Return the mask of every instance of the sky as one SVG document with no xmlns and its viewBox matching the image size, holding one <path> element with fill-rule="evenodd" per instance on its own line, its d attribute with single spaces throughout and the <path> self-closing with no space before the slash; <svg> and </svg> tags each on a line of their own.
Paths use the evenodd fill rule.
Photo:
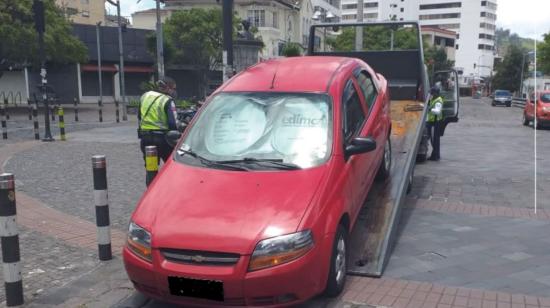
<svg viewBox="0 0 550 308">
<path fill-rule="evenodd" d="M 507 28 L 523 37 L 542 39 L 542 34 L 550 32 L 550 0 L 491 0 L 496 2 L 498 6 L 497 13 L 497 26 Z M 155 7 L 155 0 L 141 0 L 138 4 L 136 0 L 120 0 L 122 4 L 122 15 L 126 16 L 130 16 L 132 12 Z M 111 8 L 112 12 L 116 14 L 116 10 Z M 468 0 L 471 1 L 479 1 L 477 0 Z"/>
</svg>

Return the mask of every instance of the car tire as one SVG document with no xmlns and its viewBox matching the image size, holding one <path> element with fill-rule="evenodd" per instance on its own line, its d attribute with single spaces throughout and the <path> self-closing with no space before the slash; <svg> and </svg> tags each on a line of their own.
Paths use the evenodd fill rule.
<svg viewBox="0 0 550 308">
<path fill-rule="evenodd" d="M 523 121 L 522 121 L 524 126 L 528 126 L 530 122 L 527 117 L 525 113 L 523 113 Z"/>
<path fill-rule="evenodd" d="M 406 193 L 409 194 L 411 193 L 413 184 L 414 176 L 414 167 L 409 177 L 409 180 L 407 188 Z"/>
<path fill-rule="evenodd" d="M 494 100 L 491 104 L 493 107 L 497 105 L 495 103 Z"/>
<path fill-rule="evenodd" d="M 534 128 L 538 130 L 538 129 L 542 129 L 543 126 L 541 121 L 539 120 L 536 121 L 536 126 L 535 128 L 535 123 L 533 123 Z"/>
<path fill-rule="evenodd" d="M 508 107 L 511 107 L 511 103 L 506 103 L 507 108 Z"/>
<path fill-rule="evenodd" d="M 325 294 L 328 297 L 336 297 L 341 293 L 345 286 L 347 269 L 347 257 L 348 253 L 347 248 L 347 232 L 343 225 L 339 225 L 336 233 L 334 239 L 330 263 L 330 267 Z"/>
<path fill-rule="evenodd" d="M 382 181 L 388 178 L 390 174 L 391 166 L 392 162 L 392 158 L 391 143 L 389 135 L 384 146 L 384 151 L 382 161 L 380 166 L 376 175 L 376 180 L 378 181 Z"/>
</svg>

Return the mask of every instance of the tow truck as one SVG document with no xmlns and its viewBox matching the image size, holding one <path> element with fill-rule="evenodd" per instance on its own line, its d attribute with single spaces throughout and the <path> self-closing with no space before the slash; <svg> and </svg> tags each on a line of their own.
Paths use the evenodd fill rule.
<svg viewBox="0 0 550 308">
<path fill-rule="evenodd" d="M 443 112 L 444 117 L 443 134 L 447 125 L 458 121 L 459 107 L 458 76 L 455 70 L 439 71 L 434 73 L 430 82 L 424 60 L 422 38 L 419 24 L 415 21 L 364 23 L 330 23 L 314 25 L 310 28 L 310 39 L 308 47 L 308 56 L 342 56 L 362 59 L 388 80 L 390 91 L 392 128 L 391 132 L 392 164 L 390 175 L 386 181 L 373 186 L 362 208 L 355 226 L 350 235 L 350 256 L 347 274 L 364 276 L 381 277 L 390 257 L 393 244 L 397 236 L 400 214 L 404 204 L 406 194 L 411 190 L 415 165 L 426 160 L 429 140 L 426 132 L 425 123 L 428 107 L 430 84 L 439 86 L 444 101 Z"/>
</svg>

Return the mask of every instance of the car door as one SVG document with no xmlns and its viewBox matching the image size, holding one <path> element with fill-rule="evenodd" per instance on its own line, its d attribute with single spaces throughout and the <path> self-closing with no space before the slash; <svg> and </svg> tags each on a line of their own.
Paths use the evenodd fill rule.
<svg viewBox="0 0 550 308">
<path fill-rule="evenodd" d="M 534 117 L 534 109 L 535 105 L 534 104 L 535 100 L 535 96 L 533 92 L 531 95 L 529 95 L 527 100 L 525 108 L 526 114 L 529 119 L 533 119 Z"/>
<path fill-rule="evenodd" d="M 365 128 L 367 116 L 366 110 L 364 109 L 365 103 L 362 99 L 362 95 L 355 80 L 352 76 L 345 84 L 342 101 L 343 144 L 344 149 L 351 141 L 354 137 L 368 137 L 368 132 Z M 372 152 L 345 157 L 347 168 L 350 172 L 349 184 L 351 187 L 352 198 L 352 203 L 350 211 L 354 220 L 362 205 L 366 195 L 365 188 L 368 178 L 368 174 L 374 160 L 375 151 Z"/>
<path fill-rule="evenodd" d="M 459 112 L 460 100 L 458 82 L 458 73 L 454 70 L 448 70 L 444 71 L 438 71 L 434 73 L 433 81 L 434 83 L 433 85 L 439 86 L 440 90 L 440 94 L 444 100 L 442 112 L 443 114 L 443 125 L 441 135 L 443 135 L 446 127 L 448 123 L 458 122 L 459 116 Z"/>
<path fill-rule="evenodd" d="M 389 108 L 389 106 L 383 106 L 378 96 L 378 91 L 368 71 L 363 69 L 357 69 L 354 73 L 358 86 L 359 85 L 363 108 L 366 112 L 367 116 L 366 124 L 363 129 L 362 136 L 368 136 L 373 137 L 376 141 L 378 146 L 375 152 L 374 158 L 372 160 L 373 166 L 369 167 L 366 176 L 363 190 L 367 193 L 371 185 L 377 170 L 375 162 L 379 162 L 382 158 L 387 130 L 389 129 L 386 124 L 389 122 L 385 118 L 389 112 L 383 108 Z"/>
</svg>

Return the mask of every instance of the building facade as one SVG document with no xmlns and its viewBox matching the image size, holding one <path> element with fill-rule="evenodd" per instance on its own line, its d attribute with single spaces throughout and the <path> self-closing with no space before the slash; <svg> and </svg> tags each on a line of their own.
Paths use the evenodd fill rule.
<svg viewBox="0 0 550 308">
<path fill-rule="evenodd" d="M 265 46 L 261 52 L 261 59 L 267 59 L 280 56 L 284 44 L 288 42 L 300 43 L 306 49 L 309 38 L 309 28 L 315 21 L 313 17 L 316 10 L 326 12 L 330 11 L 335 17 L 332 21 L 338 21 L 340 17 L 340 0 L 274 0 L 264 1 L 234 0 L 234 10 L 242 20 L 249 20 L 253 27 L 257 28 L 259 37 L 263 42 Z M 166 0 L 161 15 L 163 21 L 175 11 L 185 9 L 222 7 L 217 0 Z M 155 10 L 145 10 L 132 14 L 133 27 L 147 29 L 155 29 L 156 17 Z"/>
<path fill-rule="evenodd" d="M 456 69 L 465 76 L 490 76 L 493 70 L 493 66 L 495 47 L 495 31 L 497 0 L 364 0 L 364 21 L 413 20 L 418 20 L 422 26 L 427 26 L 450 30 L 457 33 L 455 44 L 456 53 L 455 58 Z M 357 20 L 357 0 L 342 0 L 342 21 L 352 22 Z"/>
<path fill-rule="evenodd" d="M 105 19 L 105 0 L 56 0 L 56 4 L 62 9 L 67 18 L 78 24 L 85 24 L 94 25 L 100 22 L 104 23 Z"/>
</svg>

